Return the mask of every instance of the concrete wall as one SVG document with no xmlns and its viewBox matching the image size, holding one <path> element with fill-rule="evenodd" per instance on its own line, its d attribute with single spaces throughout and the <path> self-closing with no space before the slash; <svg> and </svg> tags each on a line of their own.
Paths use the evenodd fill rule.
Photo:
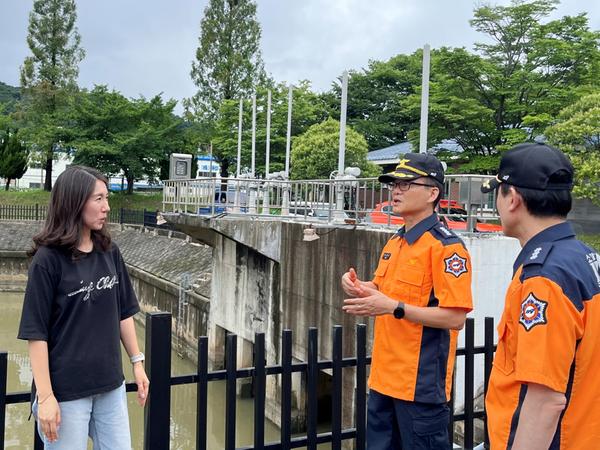
<svg viewBox="0 0 600 450">
<path fill-rule="evenodd" d="M 6 250 L 0 250 L 0 291 L 11 292 L 19 292 L 24 291 L 26 285 L 27 277 L 28 263 L 26 258 L 26 254 L 24 251 Z"/>
<path fill-rule="evenodd" d="M 569 215 L 569 220 L 573 223 L 575 230 L 578 234 L 595 234 L 600 233 L 600 206 L 597 205 L 586 199 L 578 199 L 573 201 L 573 208 Z"/>
</svg>

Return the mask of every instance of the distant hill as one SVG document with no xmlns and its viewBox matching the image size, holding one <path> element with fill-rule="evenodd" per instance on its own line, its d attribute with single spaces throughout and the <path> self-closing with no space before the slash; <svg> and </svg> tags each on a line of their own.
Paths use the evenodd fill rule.
<svg viewBox="0 0 600 450">
<path fill-rule="evenodd" d="M 20 88 L 11 86 L 0 81 L 0 103 L 5 103 L 9 102 L 12 103 L 20 100 Z"/>
</svg>

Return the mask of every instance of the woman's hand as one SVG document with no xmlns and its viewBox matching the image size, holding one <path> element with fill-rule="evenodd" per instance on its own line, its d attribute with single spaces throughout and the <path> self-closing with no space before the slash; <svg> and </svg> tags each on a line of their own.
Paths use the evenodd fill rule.
<svg viewBox="0 0 600 450">
<path fill-rule="evenodd" d="M 137 362 L 133 364 L 133 373 L 135 381 L 137 385 L 137 400 L 140 406 L 144 407 L 148 397 L 149 386 L 150 382 L 147 376 L 142 362 Z"/>
<path fill-rule="evenodd" d="M 50 396 L 42 400 L 42 404 L 38 403 L 37 419 L 42 429 L 43 434 L 44 434 L 49 442 L 56 442 L 58 439 L 58 430 L 60 426 L 61 420 L 60 408 L 56 399 L 52 393 Z"/>
</svg>

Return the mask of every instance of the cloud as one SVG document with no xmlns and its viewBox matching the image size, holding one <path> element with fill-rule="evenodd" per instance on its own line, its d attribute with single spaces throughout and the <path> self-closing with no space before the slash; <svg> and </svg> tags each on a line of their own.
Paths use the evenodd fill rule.
<svg viewBox="0 0 600 450">
<path fill-rule="evenodd" d="M 262 50 L 266 68 L 277 81 L 295 82 L 308 78 L 316 90 L 327 90 L 344 69 L 364 69 L 370 60 L 386 60 L 399 53 L 411 53 L 428 42 L 433 48 L 444 46 L 463 46 L 471 49 L 474 42 L 483 39 L 468 24 L 476 3 L 470 0 L 445 1 L 441 0 L 258 0 L 258 17 L 262 27 Z M 79 84 L 90 89 L 95 84 L 105 84 L 131 97 L 142 95 L 150 97 L 163 91 L 165 98 L 181 99 L 193 95 L 195 88 L 189 75 L 199 36 L 199 26 L 207 1 L 183 0 L 168 2 L 161 0 L 105 0 L 101 2 L 78 1 L 78 26 L 87 56 L 80 66 Z M 7 18 L 0 29 L 0 80 L 17 86 L 19 78 L 19 67 L 29 52 L 26 43 L 28 15 L 32 3 L 21 0 L 0 0 L 0 17 Z M 600 3 L 581 0 L 564 0 L 552 18 L 587 12 L 591 29 L 600 29 Z M 507 0 L 496 3 L 509 4 Z"/>
</svg>

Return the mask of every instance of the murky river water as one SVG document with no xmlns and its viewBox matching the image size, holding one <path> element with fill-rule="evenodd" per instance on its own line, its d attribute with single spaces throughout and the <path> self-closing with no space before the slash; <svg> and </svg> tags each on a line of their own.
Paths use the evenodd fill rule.
<svg viewBox="0 0 600 450">
<path fill-rule="evenodd" d="M 4 293 L 0 291 L 0 349 L 9 352 L 7 389 L 9 393 L 29 390 L 32 378 L 27 351 L 27 343 L 16 339 L 17 330 L 21 313 L 23 294 Z M 172 386 L 171 397 L 171 449 L 189 450 L 195 448 L 196 391 L 195 385 Z M 7 405 L 5 449 L 24 450 L 33 449 L 33 420 L 28 422 L 29 408 L 28 404 Z M 223 382 L 210 382 L 209 387 L 208 426 L 207 444 L 209 449 L 222 449 L 224 445 L 225 386 Z M 237 431 L 236 444 L 239 446 L 251 444 L 253 437 L 253 403 L 251 399 L 239 399 L 237 406 Z M 135 403 L 135 393 L 129 393 L 128 398 L 130 421 L 134 450 L 142 449 L 143 441 L 143 410 Z M 173 353 L 172 362 L 172 375 L 191 374 L 196 371 L 195 365 Z M 279 430 L 273 423 L 266 421 L 265 432 L 267 442 L 278 440 Z M 126 379 L 130 381 L 132 377 L 128 359 L 123 359 Z M 137 326 L 138 340 L 143 348 L 144 341 L 144 329 Z"/>
</svg>

